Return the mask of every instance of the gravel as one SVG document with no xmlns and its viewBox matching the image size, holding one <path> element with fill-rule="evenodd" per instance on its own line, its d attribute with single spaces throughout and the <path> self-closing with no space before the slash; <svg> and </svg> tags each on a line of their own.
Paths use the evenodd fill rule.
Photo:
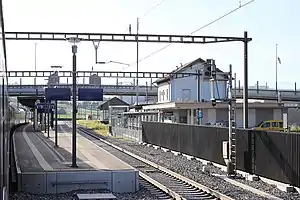
<svg viewBox="0 0 300 200">
<path fill-rule="evenodd" d="M 170 152 L 164 152 L 161 150 L 157 150 L 152 147 L 148 147 L 143 145 L 137 144 L 136 142 L 124 139 L 114 139 L 105 137 L 105 139 L 110 142 L 115 144 L 125 149 L 159 164 L 178 173 L 190 178 L 204 185 L 208 185 L 206 181 L 208 178 L 202 179 L 203 176 L 197 176 L 203 174 L 201 170 L 204 165 L 200 162 L 196 160 L 188 160 L 182 156 L 176 156 Z M 254 182 L 243 179 L 234 179 L 237 181 L 270 194 L 276 196 L 285 200 L 300 200 L 300 195 L 298 192 L 290 193 L 284 192 L 280 190 L 274 185 L 268 184 L 260 180 Z M 216 177 L 211 178 L 209 173 L 206 177 L 210 177 L 212 182 L 215 182 L 210 187 L 221 192 L 237 199 L 235 195 L 240 195 L 240 191 L 236 189 L 231 191 L 222 188 L 218 188 L 224 180 Z M 209 166 L 210 173 L 214 173 L 224 175 L 227 173 L 214 166 Z M 258 199 L 257 195 L 248 198 L 244 197 L 240 199 Z M 228 185 L 227 181 L 224 184 Z M 259 199 L 265 199 L 260 197 Z"/>
<path fill-rule="evenodd" d="M 51 194 L 43 195 L 34 195 L 27 193 L 16 193 L 11 195 L 9 199 L 12 200 L 30 200 L 28 199 L 35 200 L 69 200 L 74 199 L 78 200 L 78 199 L 75 194 L 82 193 L 106 193 L 110 191 L 104 190 L 77 190 L 68 193 L 60 194 L 55 195 L 57 194 L 49 195 Z M 142 187 L 141 187 L 139 191 L 135 193 L 129 193 L 119 194 L 113 193 L 117 198 L 119 200 L 157 200 L 158 198 L 153 195 L 146 189 Z"/>
<path fill-rule="evenodd" d="M 260 180 L 258 181 L 249 181 L 242 179 L 237 179 L 236 181 L 246 184 L 252 187 L 263 191 L 278 197 L 283 199 L 286 200 L 299 200 L 300 198 L 300 194 L 297 192 L 290 193 L 284 192 L 280 190 L 274 185 L 268 184 Z"/>
<path fill-rule="evenodd" d="M 171 152 L 166 152 L 166 153 L 161 150 L 157 150 L 151 147 L 148 147 L 129 140 L 108 138 L 107 136 L 102 138 L 133 153 L 149 160 L 167 168 L 173 171 L 191 179 L 212 189 L 218 191 L 231 197 L 238 200 L 256 200 L 267 199 L 236 186 L 230 184 L 221 178 L 213 176 L 208 173 L 203 173 L 201 170 L 203 165 L 198 161 L 193 160 L 189 162 L 184 156 L 174 156 Z M 210 167 L 212 172 L 215 173 L 223 174 L 225 173 L 215 167 Z M 121 154 L 124 154 L 121 152 L 117 153 L 115 152 L 112 154 L 122 159 L 123 159 Z M 105 149 L 108 150 L 106 146 Z"/>
</svg>

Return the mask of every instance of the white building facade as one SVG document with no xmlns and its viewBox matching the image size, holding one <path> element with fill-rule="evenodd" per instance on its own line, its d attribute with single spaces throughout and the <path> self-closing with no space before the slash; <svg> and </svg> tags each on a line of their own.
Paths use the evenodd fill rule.
<svg viewBox="0 0 300 200">
<path fill-rule="evenodd" d="M 178 77 L 167 77 L 156 81 L 158 88 L 158 98 L 157 96 L 158 103 L 175 102 L 197 102 L 198 92 L 198 86 L 200 93 L 200 101 L 205 102 L 210 101 L 211 95 L 211 88 L 209 80 L 210 79 L 210 75 L 204 73 L 210 72 L 206 63 L 203 59 L 199 58 L 198 59 L 186 64 L 175 70 L 171 73 L 179 73 Z M 214 95 L 216 99 L 223 99 L 227 97 L 227 83 L 222 75 L 218 75 L 216 79 L 221 81 L 216 81 L 214 85 Z M 186 77 L 180 77 L 180 73 L 197 73 L 197 70 L 201 70 L 200 83 L 198 81 L 198 76 L 194 75 Z M 217 69 L 218 74 L 223 72 L 221 70 Z"/>
<path fill-rule="evenodd" d="M 216 67 L 217 76 L 214 85 L 210 85 L 210 70 L 208 67 L 207 62 L 200 58 L 197 59 L 178 68 L 171 73 L 178 73 L 177 77 L 174 75 L 160 79 L 155 82 L 158 88 L 157 104 L 142 107 L 145 111 L 156 110 L 159 112 L 157 119 L 159 121 L 178 123 L 197 124 L 199 118 L 199 124 L 214 124 L 220 121 L 228 121 L 228 102 L 218 103 L 214 108 L 211 103 L 211 88 L 213 87 L 214 98 L 217 99 L 223 100 L 227 99 L 228 94 L 227 89 L 228 84 L 226 74 Z M 248 123 L 249 127 L 253 127 L 263 120 L 280 119 L 282 118 L 283 109 L 275 103 L 258 103 L 254 101 L 249 103 Z M 241 103 L 237 103 L 236 114 L 236 121 L 237 127 L 243 127 L 243 111 Z M 201 70 L 200 81 L 198 81 L 198 75 L 194 75 L 182 78 L 180 77 L 180 73 L 196 73 Z M 200 94 L 200 100 L 198 103 L 198 94 Z M 200 111 L 198 116 L 198 110 Z"/>
</svg>

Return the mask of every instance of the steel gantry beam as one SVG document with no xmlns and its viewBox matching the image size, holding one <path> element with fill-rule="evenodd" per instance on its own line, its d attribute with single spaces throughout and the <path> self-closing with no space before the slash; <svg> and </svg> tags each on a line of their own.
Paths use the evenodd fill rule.
<svg viewBox="0 0 300 200">
<path fill-rule="evenodd" d="M 230 42 L 238 41 L 243 42 L 244 46 L 244 85 L 245 89 L 243 95 L 244 102 L 243 103 L 243 108 L 244 128 L 248 128 L 248 43 L 253 39 L 248 37 L 247 31 L 244 32 L 244 37 L 234 37 L 212 36 L 203 36 L 181 35 L 169 35 L 147 34 L 125 34 L 103 33 L 88 33 L 46 32 L 5 32 L 5 36 L 7 40 L 16 40 L 20 41 L 25 40 L 31 40 L 54 41 L 64 41 L 68 38 L 77 38 L 83 41 L 89 41 L 96 42 L 94 41 L 121 42 L 133 42 L 168 43 L 205 44 L 213 43 Z M 137 80 L 139 77 L 137 74 Z"/>
<path fill-rule="evenodd" d="M 81 41 L 96 41 L 119 42 L 141 42 L 164 43 L 201 43 L 199 44 L 214 43 L 227 42 L 240 41 L 245 42 L 245 37 L 232 37 L 210 36 L 203 36 L 181 35 L 168 35 L 146 34 L 125 34 L 103 33 L 79 33 L 47 32 L 5 32 L 5 36 L 7 40 L 33 40 L 64 41 L 68 38 L 76 37 L 81 39 Z M 247 42 L 251 41 L 251 38 L 247 38 Z"/>
<path fill-rule="evenodd" d="M 102 78 L 135 78 L 138 76 L 138 78 L 164 78 L 168 76 L 172 76 L 174 78 L 180 78 L 199 75 L 200 74 L 194 73 L 178 73 L 156 72 L 138 72 L 138 75 L 137 74 L 136 72 L 126 72 L 106 71 L 77 71 L 76 77 L 89 77 L 96 74 L 96 75 Z M 53 71 L 8 71 L 7 74 L 8 77 L 20 77 L 18 78 L 25 77 L 49 77 L 52 73 L 53 75 Z M 59 71 L 58 74 L 59 77 L 72 77 L 72 71 Z"/>
</svg>

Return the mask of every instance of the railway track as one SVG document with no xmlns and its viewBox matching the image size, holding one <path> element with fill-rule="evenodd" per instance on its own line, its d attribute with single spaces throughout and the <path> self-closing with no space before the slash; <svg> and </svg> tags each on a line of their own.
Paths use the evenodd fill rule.
<svg viewBox="0 0 300 200">
<path fill-rule="evenodd" d="M 93 133 L 84 129 L 85 128 L 78 127 L 78 132 L 83 136 L 89 139 L 94 141 L 98 146 L 104 149 L 130 165 L 138 170 L 140 177 L 156 187 L 163 191 L 167 194 L 172 198 L 178 200 L 202 199 L 235 200 L 217 191 L 211 189 L 185 177 L 171 171 L 165 168 L 143 158 L 125 150 L 117 146 L 106 141 L 99 135 Z M 166 196 L 162 195 L 162 199 L 171 199 Z"/>
</svg>

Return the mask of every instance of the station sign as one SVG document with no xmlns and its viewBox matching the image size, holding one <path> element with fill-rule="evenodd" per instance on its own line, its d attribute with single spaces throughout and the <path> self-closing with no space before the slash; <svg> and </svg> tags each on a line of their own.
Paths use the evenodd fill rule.
<svg viewBox="0 0 300 200">
<path fill-rule="evenodd" d="M 71 99 L 71 92 L 70 88 L 46 88 L 45 91 L 45 96 L 48 101 L 57 100 L 66 101 L 70 101 Z"/>
<path fill-rule="evenodd" d="M 103 101 L 103 89 L 101 88 L 78 88 L 78 101 Z"/>
</svg>

